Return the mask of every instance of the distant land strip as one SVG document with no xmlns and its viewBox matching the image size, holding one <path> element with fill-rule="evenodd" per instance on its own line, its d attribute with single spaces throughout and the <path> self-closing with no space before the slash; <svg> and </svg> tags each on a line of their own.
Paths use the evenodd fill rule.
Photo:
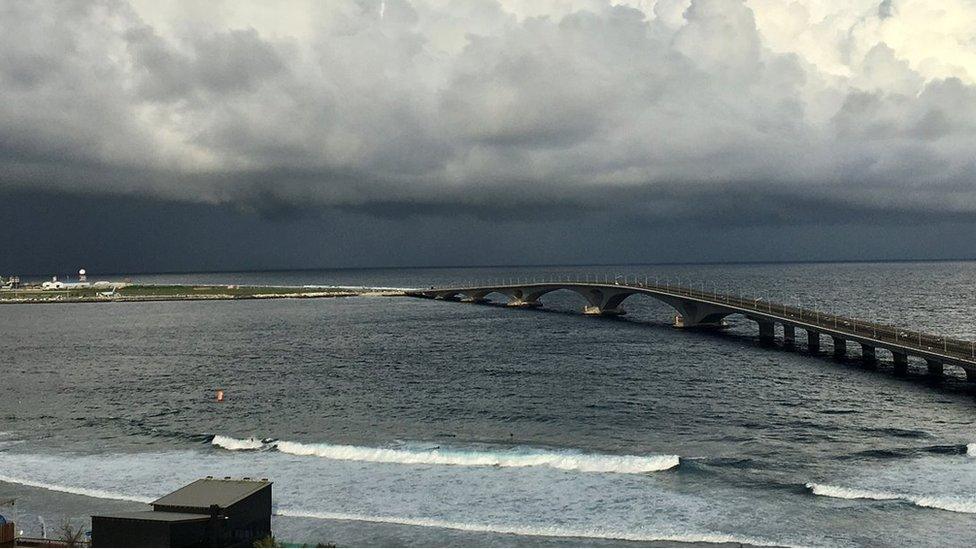
<svg viewBox="0 0 976 549">
<path fill-rule="evenodd" d="M 38 288 L 24 288 L 0 290 L 0 304 L 84 303 L 105 302 L 187 301 L 200 300 L 277 299 L 296 299 L 366 296 L 402 296 L 405 292 L 395 289 L 373 288 L 266 286 L 224 285 L 151 285 L 129 284 L 113 289 L 77 288 L 58 290 L 46 290 Z"/>
</svg>

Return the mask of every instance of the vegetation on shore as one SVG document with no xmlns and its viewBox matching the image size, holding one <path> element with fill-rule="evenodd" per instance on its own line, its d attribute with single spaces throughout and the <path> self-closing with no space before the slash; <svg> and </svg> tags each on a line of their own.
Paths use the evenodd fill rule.
<svg viewBox="0 0 976 549">
<path fill-rule="evenodd" d="M 149 285 L 129 284 L 112 289 L 100 288 L 75 288 L 56 290 L 44 290 L 35 287 L 6 290 L 0 290 L 0 303 L 92 302 L 115 301 L 205 300 L 291 298 L 341 297 L 369 294 L 386 295 L 402 295 L 397 291 L 381 291 L 362 289 L 316 287 L 271 286 L 205 285 Z"/>
</svg>

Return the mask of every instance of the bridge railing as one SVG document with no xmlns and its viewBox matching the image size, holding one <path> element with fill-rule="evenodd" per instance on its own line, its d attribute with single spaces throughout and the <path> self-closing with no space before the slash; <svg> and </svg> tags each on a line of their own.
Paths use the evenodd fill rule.
<svg viewBox="0 0 976 549">
<path fill-rule="evenodd" d="M 976 342 L 894 326 L 774 302 L 764 299 L 712 292 L 698 288 L 673 284 L 668 280 L 663 283 L 648 276 L 622 275 L 565 274 L 557 276 L 513 277 L 497 280 L 476 282 L 466 281 L 452 287 L 461 288 L 492 287 L 531 284 L 608 284 L 635 287 L 728 305 L 786 319 L 791 319 L 825 329 L 897 344 L 897 345 L 935 352 L 967 359 L 976 359 Z"/>
<path fill-rule="evenodd" d="M 734 306 L 788 319 L 793 319 L 819 327 L 910 347 L 973 359 L 976 359 L 976 341 L 969 341 L 921 332 L 851 317 L 847 317 L 768 301 L 762 298 L 746 298 L 724 294 L 719 294 L 687 287 L 663 287 L 659 284 L 651 285 L 638 284 L 639 286 L 660 291 L 669 291 L 676 294 Z"/>
</svg>

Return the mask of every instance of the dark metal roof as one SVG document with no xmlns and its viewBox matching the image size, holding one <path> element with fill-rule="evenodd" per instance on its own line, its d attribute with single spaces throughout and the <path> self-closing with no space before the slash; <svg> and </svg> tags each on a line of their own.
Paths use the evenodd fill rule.
<svg viewBox="0 0 976 549">
<path fill-rule="evenodd" d="M 130 520 L 161 522 L 187 522 L 206 521 L 210 519 L 210 516 L 205 514 L 199 514 L 168 512 L 153 511 L 143 511 L 139 512 L 134 512 L 105 515 L 97 515 L 98 518 L 106 518 Z"/>
<path fill-rule="evenodd" d="M 195 481 L 153 502 L 152 505 L 207 509 L 212 505 L 217 505 L 224 509 L 244 499 L 262 489 L 273 484 L 266 480 L 222 479 L 208 478 Z"/>
</svg>

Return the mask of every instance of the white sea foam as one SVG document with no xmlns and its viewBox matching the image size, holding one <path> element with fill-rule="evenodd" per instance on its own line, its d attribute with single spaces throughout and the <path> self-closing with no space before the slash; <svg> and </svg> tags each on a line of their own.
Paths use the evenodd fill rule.
<svg viewBox="0 0 976 549">
<path fill-rule="evenodd" d="M 542 467 L 583 472 L 635 474 L 667 470 L 679 465 L 679 456 L 669 455 L 635 456 L 631 455 L 587 454 L 571 451 L 555 451 L 539 449 L 501 450 L 494 451 L 488 450 L 381 448 L 321 443 L 306 443 L 279 441 L 266 444 L 255 438 L 242 440 L 219 435 L 214 437 L 213 444 L 229 450 L 254 450 L 267 447 L 276 449 L 280 452 L 298 456 L 311 456 L 334 460 L 382 463 L 436 465 L 475 467 Z"/>
<path fill-rule="evenodd" d="M 821 484 L 809 483 L 805 485 L 814 494 L 822 496 L 844 499 L 866 499 L 883 501 L 894 500 L 903 501 L 921 507 L 938 509 L 960 513 L 976 513 L 976 499 L 968 499 L 950 496 L 922 496 L 882 491 L 878 491 Z"/>
<path fill-rule="evenodd" d="M 131 501 L 145 503 L 151 503 L 153 498 L 129 494 L 124 494 L 96 489 L 80 487 L 67 486 L 39 481 L 35 480 L 16 477 L 11 477 L 0 474 L 0 481 L 5 482 L 19 484 L 54 491 L 79 495 L 95 498 L 116 500 Z"/>
<path fill-rule="evenodd" d="M 966 447 L 966 454 L 969 456 L 976 457 L 976 443 L 969 443 Z"/>
<path fill-rule="evenodd" d="M 722 533 L 641 532 L 605 529 L 577 529 L 553 526 L 531 525 L 514 525 L 462 522 L 423 518 L 366 515 L 286 509 L 279 509 L 275 513 L 280 516 L 329 520 L 342 520 L 396 524 L 467 531 L 472 532 L 548 537 L 604 539 L 635 541 L 657 541 L 687 543 L 730 543 L 763 546 L 773 546 L 778 544 L 768 541 L 745 538 Z"/>
<path fill-rule="evenodd" d="M 215 435 L 211 442 L 214 445 L 230 450 L 257 450 L 265 447 L 265 443 L 260 440 L 253 437 L 245 439 L 238 439 L 221 435 Z"/>
<path fill-rule="evenodd" d="M 5 431 L 0 431 L 0 450 L 5 449 L 24 442 L 23 440 L 15 439 L 10 439 L 13 433 Z"/>
<path fill-rule="evenodd" d="M 894 493 L 868 490 L 823 484 L 811 483 L 807 483 L 806 488 L 811 490 L 812 494 L 842 499 L 860 499 L 883 500 L 894 500 L 903 499 L 901 495 Z"/>
<path fill-rule="evenodd" d="M 420 467 L 394 466 L 351 461 L 332 461 L 315 457 L 298 457 L 277 451 L 268 442 L 266 451 L 230 451 L 214 445 L 212 451 L 178 451 L 95 454 L 17 454 L 0 451 L 0 480 L 87 496 L 147 502 L 204 475 L 267 476 L 276 480 L 276 504 L 281 514 L 404 524 L 491 533 L 611 539 L 740 542 L 769 545 L 731 536 L 763 537 L 762 528 L 715 532 L 710 525 L 715 506 L 706 499 L 670 491 L 658 474 L 636 475 L 573 473 L 558 474 L 544 467 L 521 469 L 494 469 L 490 467 Z M 281 525 L 281 535 L 307 539 L 302 523 L 290 522 Z M 310 466 L 309 461 L 321 462 L 321 466 Z M 396 447 L 418 448 L 407 444 Z M 713 494 L 720 502 L 724 496 Z"/>
</svg>

